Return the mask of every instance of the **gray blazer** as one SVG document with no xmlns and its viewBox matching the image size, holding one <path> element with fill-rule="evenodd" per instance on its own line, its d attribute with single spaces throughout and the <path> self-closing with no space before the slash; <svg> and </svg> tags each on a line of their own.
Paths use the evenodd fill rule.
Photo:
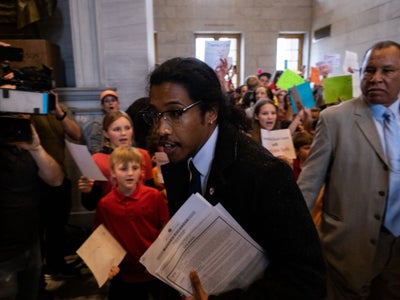
<svg viewBox="0 0 400 300">
<path fill-rule="evenodd" d="M 372 272 L 371 268 L 374 257 L 384 215 L 389 183 L 389 168 L 371 112 L 366 102 L 360 97 L 326 109 L 321 112 L 309 157 L 298 179 L 298 184 L 305 198 L 309 210 L 313 208 L 318 194 L 322 186 L 326 184 L 323 199 L 323 210 L 319 232 L 324 254 L 330 269 L 338 276 L 338 280 L 343 280 L 345 284 L 354 289 L 361 289 L 371 277 Z"/>
</svg>

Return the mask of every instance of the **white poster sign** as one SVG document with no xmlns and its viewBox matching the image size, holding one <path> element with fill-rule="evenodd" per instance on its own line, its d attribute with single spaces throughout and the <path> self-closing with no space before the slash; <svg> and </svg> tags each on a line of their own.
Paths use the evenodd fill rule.
<svg viewBox="0 0 400 300">
<path fill-rule="evenodd" d="M 214 71 L 220 62 L 220 59 L 228 59 L 228 55 L 230 50 L 230 41 L 206 41 L 205 44 L 205 63 L 207 63 Z"/>
<path fill-rule="evenodd" d="M 295 159 L 296 156 L 293 143 L 291 134 L 289 129 L 271 130 L 272 131 L 261 129 L 261 133 L 262 145 L 270 151 L 276 157 L 280 156 L 284 156 L 290 159 Z"/>
</svg>

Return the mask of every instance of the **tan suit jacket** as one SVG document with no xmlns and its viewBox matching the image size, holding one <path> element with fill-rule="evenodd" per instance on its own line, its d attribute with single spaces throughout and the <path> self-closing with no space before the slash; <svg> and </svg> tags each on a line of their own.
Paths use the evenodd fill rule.
<svg viewBox="0 0 400 300">
<path fill-rule="evenodd" d="M 319 121 L 309 157 L 298 179 L 298 183 L 310 210 L 313 208 L 319 192 L 324 183 L 326 184 L 323 199 L 323 209 L 319 232 L 324 253 L 331 274 L 336 274 L 336 279 L 352 289 L 359 290 L 363 289 L 372 276 L 371 268 L 374 257 L 384 215 L 389 183 L 389 169 L 375 124 L 369 107 L 365 101 L 360 97 L 326 109 L 321 112 Z"/>
</svg>

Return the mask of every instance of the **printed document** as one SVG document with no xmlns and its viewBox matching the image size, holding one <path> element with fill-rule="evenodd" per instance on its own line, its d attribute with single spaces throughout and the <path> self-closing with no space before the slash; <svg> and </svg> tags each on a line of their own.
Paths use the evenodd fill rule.
<svg viewBox="0 0 400 300">
<path fill-rule="evenodd" d="M 192 290 L 189 276 L 190 270 L 196 270 L 206 292 L 210 295 L 217 295 L 223 292 L 238 288 L 245 289 L 253 282 L 261 277 L 268 264 L 266 256 L 262 248 L 252 239 L 220 204 L 213 206 L 198 193 L 192 195 L 182 206 L 166 225 L 156 240 L 143 255 L 140 260 L 150 273 L 186 296 L 191 296 Z"/>
</svg>

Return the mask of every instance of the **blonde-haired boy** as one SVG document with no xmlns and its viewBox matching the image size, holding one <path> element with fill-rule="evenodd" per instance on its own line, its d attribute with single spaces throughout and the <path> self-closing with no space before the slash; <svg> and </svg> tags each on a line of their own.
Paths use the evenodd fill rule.
<svg viewBox="0 0 400 300">
<path fill-rule="evenodd" d="M 94 229 L 101 224 L 105 226 L 127 252 L 126 256 L 119 266 L 120 271 L 111 281 L 109 291 L 109 299 L 123 299 L 127 295 L 131 295 L 137 299 L 147 299 L 150 292 L 155 300 L 159 298 L 160 281 L 149 274 L 138 260 L 141 256 L 158 236 L 162 228 L 169 220 L 168 208 L 160 193 L 157 189 L 146 186 L 140 181 L 142 156 L 138 150 L 130 146 L 123 145 L 114 149 L 110 157 L 110 165 L 111 175 L 117 184 L 109 193 L 102 198 L 98 204 L 94 220 Z"/>
</svg>

